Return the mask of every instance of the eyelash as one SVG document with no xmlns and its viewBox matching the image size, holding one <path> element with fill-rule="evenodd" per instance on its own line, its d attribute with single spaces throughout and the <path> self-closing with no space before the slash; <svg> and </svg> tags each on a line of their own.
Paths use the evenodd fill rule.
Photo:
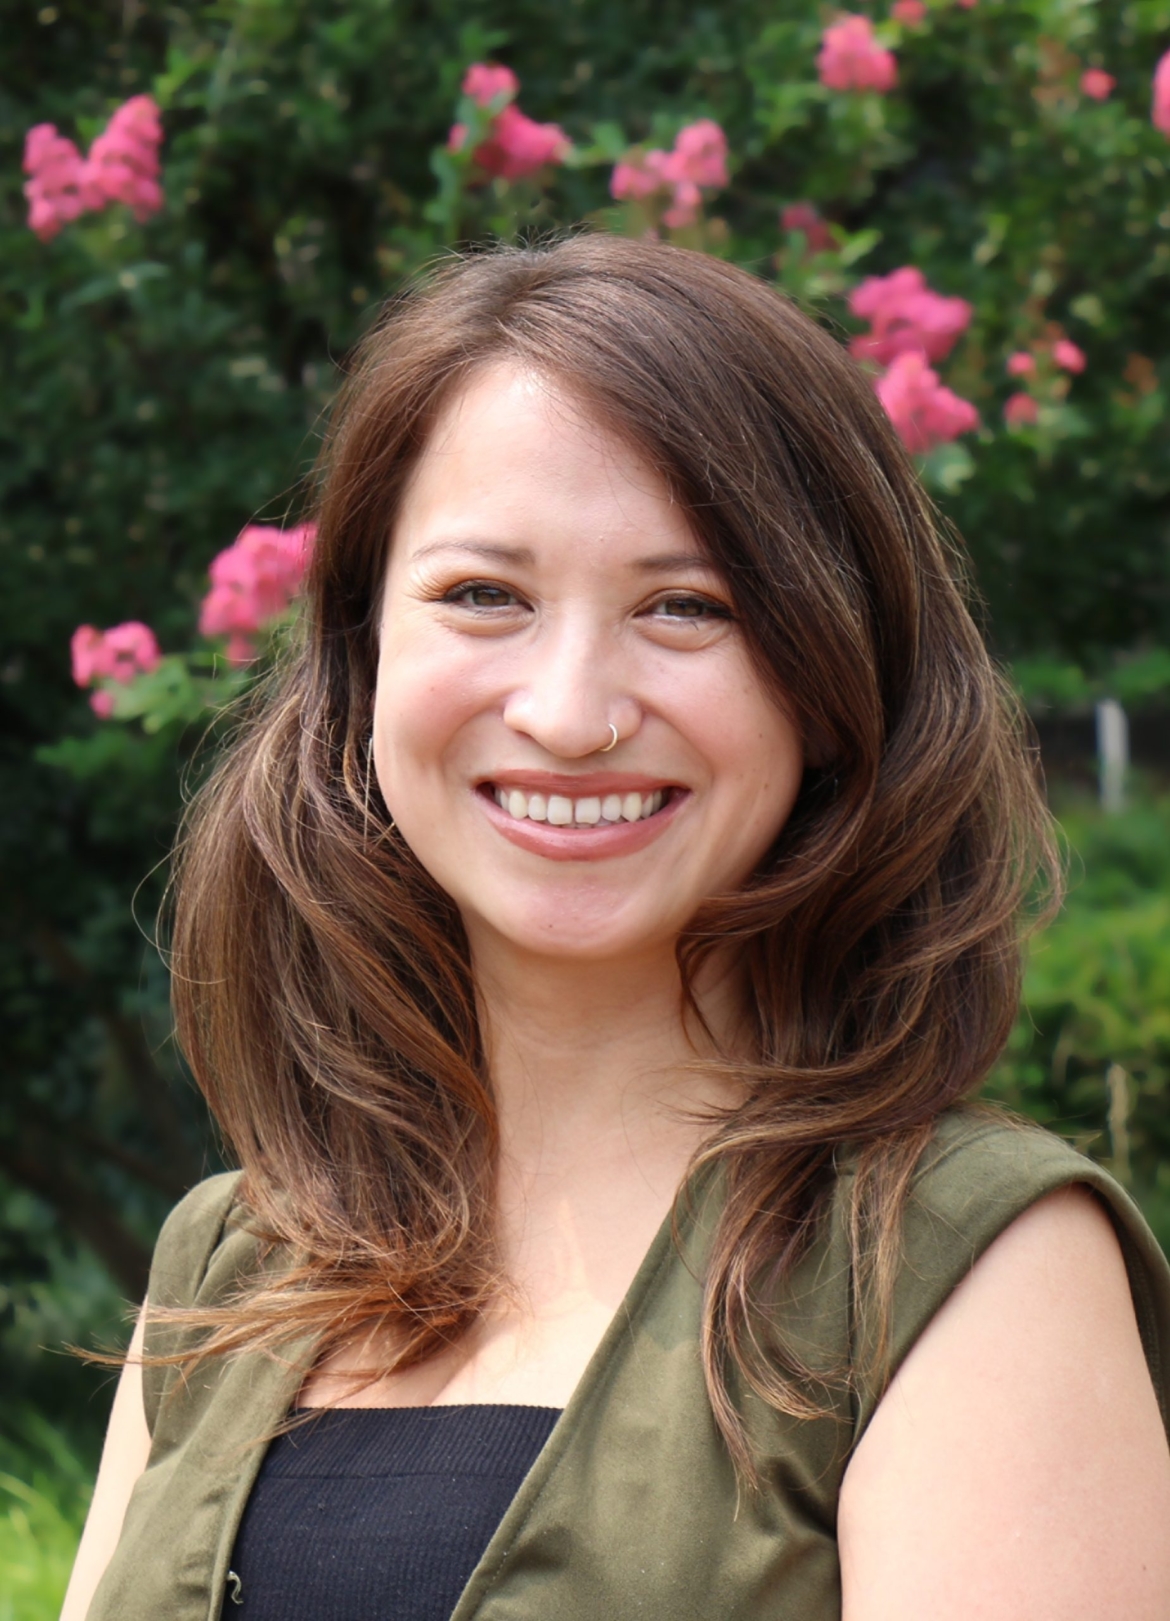
<svg viewBox="0 0 1170 1621">
<path fill-rule="evenodd" d="M 476 604 L 471 599 L 474 592 L 492 592 L 519 600 L 517 593 L 490 581 L 472 580 L 463 582 L 441 593 L 437 599 L 446 604 L 464 604 L 474 612 L 489 614 L 497 609 L 511 607 L 511 603 Z M 684 604 L 701 608 L 703 612 L 664 616 L 677 619 L 681 622 L 696 622 L 711 618 L 731 621 L 734 617 L 732 610 L 724 604 L 696 593 L 676 592 L 657 599 L 650 607 L 662 607 L 668 604 Z"/>
</svg>

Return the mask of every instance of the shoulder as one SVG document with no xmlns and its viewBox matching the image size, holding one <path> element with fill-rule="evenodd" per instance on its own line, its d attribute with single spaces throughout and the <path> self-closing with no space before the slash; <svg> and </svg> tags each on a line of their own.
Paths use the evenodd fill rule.
<svg viewBox="0 0 1170 1621">
<path fill-rule="evenodd" d="M 193 1303 L 206 1277 L 213 1256 L 223 1243 L 239 1210 L 240 1171 L 219 1173 L 204 1180 L 188 1191 L 167 1217 L 157 1239 L 152 1262 L 148 1298 L 152 1304 L 168 1306 L 189 1305 Z"/>
<path fill-rule="evenodd" d="M 1163 1531 L 1170 1516 L 1170 1460 L 1149 1360 L 1134 1312 L 1131 1278 L 1112 1208 L 1094 1189 L 1091 1174 L 1069 1175 L 1028 1202 L 992 1239 L 923 1328 L 883 1396 L 849 1466 L 841 1494 L 840 1534 L 847 1620 L 995 1614 L 1007 1621 L 1044 1614 L 1162 1616 L 1170 1599 L 1170 1556 Z M 1046 1164 L 1051 1154 L 1042 1142 L 1034 1150 Z M 1006 1142 L 1000 1148 L 1009 1161 L 1017 1157 Z"/>
<path fill-rule="evenodd" d="M 163 1359 L 191 1352 L 199 1340 L 199 1332 L 169 1313 L 193 1307 L 219 1304 L 259 1262 L 259 1242 L 245 1224 L 246 1209 L 240 1202 L 242 1175 L 239 1171 L 217 1174 L 197 1184 L 175 1206 L 161 1228 L 151 1262 L 144 1322 L 143 1402 L 150 1431 L 154 1435 L 164 1399 L 179 1377 L 177 1365 Z"/>
<path fill-rule="evenodd" d="M 912 1181 L 902 1223 L 900 1264 L 893 1293 L 886 1370 L 892 1376 L 942 1307 L 999 1239 L 1029 1212 L 1036 1212 L 1022 1231 L 1049 1245 L 1063 1241 L 1073 1248 L 1088 1228 L 1095 1236 L 1098 1261 L 1126 1281 L 1145 1354 L 1162 1399 L 1170 1369 L 1170 1268 L 1138 1208 L 1112 1176 L 1048 1131 L 992 1112 L 975 1109 L 950 1112 L 942 1117 Z M 881 1383 L 859 1393 L 859 1432 L 864 1430 L 882 1393 Z M 857 1342 L 864 1350 L 871 1328 L 860 1311 Z M 1059 1200 L 1049 1197 L 1074 1188 L 1082 1191 Z M 998 1273 L 1005 1250 L 992 1264 Z"/>
</svg>

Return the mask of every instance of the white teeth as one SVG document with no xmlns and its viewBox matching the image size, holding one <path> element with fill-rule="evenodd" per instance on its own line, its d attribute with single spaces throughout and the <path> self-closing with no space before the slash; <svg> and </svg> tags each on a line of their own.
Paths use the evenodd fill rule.
<svg viewBox="0 0 1170 1621">
<path fill-rule="evenodd" d="M 555 826 L 595 826 L 600 823 L 634 822 L 656 814 L 665 803 L 665 793 L 661 789 L 645 795 L 635 792 L 624 795 L 591 796 L 576 800 L 560 795 L 525 794 L 522 790 L 496 787 L 492 790 L 496 803 L 514 819 L 548 823 Z"/>
</svg>

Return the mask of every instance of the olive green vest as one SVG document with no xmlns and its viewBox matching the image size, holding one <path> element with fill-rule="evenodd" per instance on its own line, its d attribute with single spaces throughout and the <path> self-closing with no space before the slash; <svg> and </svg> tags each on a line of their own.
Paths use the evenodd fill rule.
<svg viewBox="0 0 1170 1621">
<path fill-rule="evenodd" d="M 841 1610 L 835 1523 L 842 1472 L 881 1395 L 860 1377 L 819 1419 L 788 1419 L 739 1394 L 761 1462 L 765 1489 L 741 1492 L 711 1415 L 699 1359 L 702 1259 L 719 1195 L 698 1189 L 677 1248 L 664 1224 L 570 1401 L 463 1591 L 451 1621 L 749 1621 L 835 1621 Z M 214 1621 L 219 1616 L 235 1534 L 264 1450 L 260 1440 L 284 1418 L 313 1354 L 304 1344 L 281 1359 L 250 1353 L 203 1367 L 185 1381 L 171 1367 L 146 1369 L 146 1401 L 153 1442 L 148 1466 L 134 1489 L 118 1547 L 90 1608 L 89 1621 Z M 915 1179 L 892 1323 L 895 1367 L 978 1256 L 1013 1219 L 1046 1192 L 1077 1181 L 1095 1188 L 1112 1215 L 1123 1248 L 1143 1341 L 1164 1417 L 1170 1404 L 1170 1269 L 1134 1204 L 1109 1176 L 1050 1135 L 973 1115 L 945 1116 Z M 149 1297 L 167 1305 L 218 1300 L 256 1266 L 256 1244 L 234 1199 L 238 1176 L 224 1174 L 194 1188 L 169 1218 L 157 1245 Z M 865 1326 L 857 1317 L 847 1247 L 848 1170 L 842 1170 L 822 1235 L 776 1303 L 777 1325 L 815 1366 L 864 1365 Z M 151 1353 L 170 1349 L 175 1331 L 156 1327 L 147 1335 Z"/>
</svg>

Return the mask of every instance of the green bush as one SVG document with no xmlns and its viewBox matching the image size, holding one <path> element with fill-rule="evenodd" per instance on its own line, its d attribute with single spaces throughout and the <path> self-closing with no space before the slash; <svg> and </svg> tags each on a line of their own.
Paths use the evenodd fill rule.
<svg viewBox="0 0 1170 1621">
<path fill-rule="evenodd" d="M 1071 847 L 1069 900 L 1060 918 L 1034 943 L 1025 984 L 1025 1006 L 1006 1054 L 988 1086 L 988 1093 L 1056 1129 L 1094 1157 L 1105 1160 L 1141 1203 L 1165 1248 L 1170 1247 L 1170 802 L 1162 798 L 1113 816 L 1084 806 L 1067 809 L 1062 822 Z"/>
</svg>

